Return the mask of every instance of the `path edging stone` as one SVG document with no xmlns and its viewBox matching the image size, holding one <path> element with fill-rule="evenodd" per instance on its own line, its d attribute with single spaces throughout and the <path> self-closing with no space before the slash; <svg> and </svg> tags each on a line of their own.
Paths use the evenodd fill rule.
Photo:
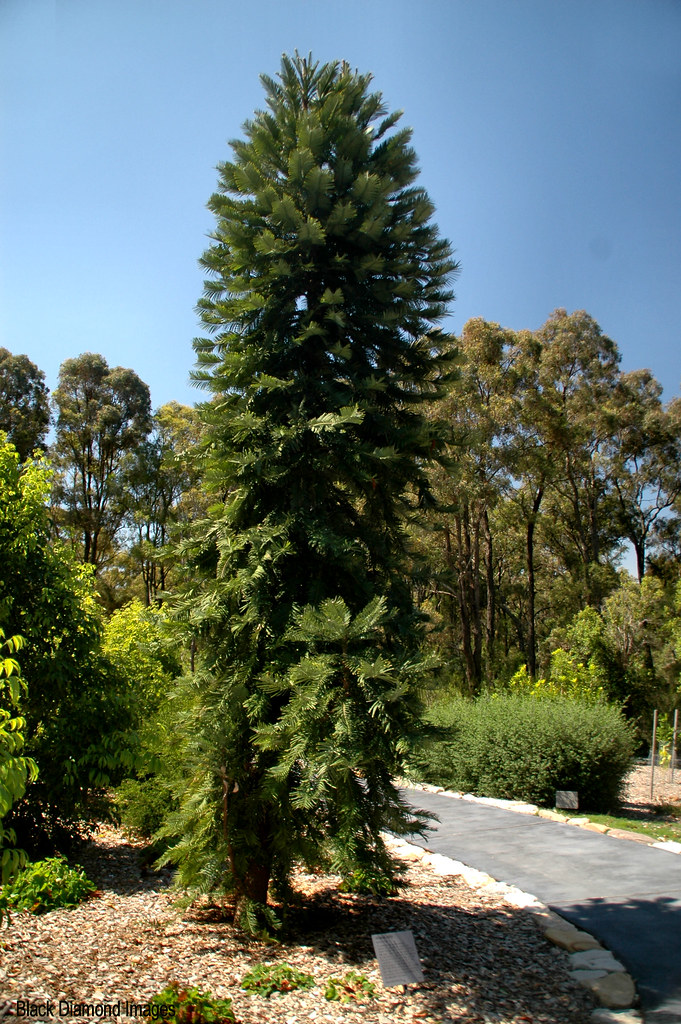
<svg viewBox="0 0 681 1024">
<path fill-rule="evenodd" d="M 391 853 L 400 860 L 417 861 L 437 874 L 459 876 L 473 889 L 485 889 L 503 897 L 511 906 L 529 911 L 546 939 L 569 954 L 569 969 L 575 980 L 591 990 L 602 1007 L 592 1013 L 593 1024 L 638 1024 L 644 1020 L 633 1007 L 638 1001 L 634 983 L 624 966 L 593 936 L 575 926 L 551 910 L 534 896 L 506 883 L 497 881 L 488 874 L 451 858 L 435 853 L 387 833 L 383 833 L 383 838 Z"/>
</svg>

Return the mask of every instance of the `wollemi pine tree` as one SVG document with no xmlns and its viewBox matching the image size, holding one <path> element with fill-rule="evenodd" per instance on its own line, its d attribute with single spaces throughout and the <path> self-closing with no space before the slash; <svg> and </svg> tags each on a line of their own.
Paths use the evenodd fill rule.
<svg viewBox="0 0 681 1024">
<path fill-rule="evenodd" d="M 346 63 L 320 63 L 285 55 L 277 79 L 262 76 L 268 106 L 244 125 L 245 138 L 232 143 L 233 159 L 220 165 L 218 191 L 208 203 L 218 222 L 202 262 L 209 275 L 198 309 L 208 336 L 196 341 L 197 379 L 213 396 L 204 406 L 207 471 L 218 500 L 183 551 L 193 570 L 179 606 L 186 628 L 200 640 L 196 673 L 181 684 L 177 730 L 186 779 L 181 809 L 167 824 L 166 834 L 177 839 L 168 856 L 185 884 L 232 889 L 241 922 L 253 927 L 263 920 L 270 880 L 284 893 L 295 860 L 330 864 L 334 870 L 379 886 L 391 877 L 392 867 L 380 834 L 385 827 L 404 832 L 418 825 L 392 783 L 419 710 L 414 691 L 425 665 L 419 652 L 423 624 L 412 603 L 405 523 L 429 498 L 426 466 L 441 450 L 437 424 L 424 416 L 425 404 L 438 398 L 452 373 L 452 340 L 434 326 L 447 313 L 448 281 L 456 269 L 448 242 L 438 236 L 428 195 L 419 185 L 409 129 L 394 130 L 400 114 L 387 114 L 380 94 L 369 92 L 371 75 L 352 72 Z"/>
</svg>

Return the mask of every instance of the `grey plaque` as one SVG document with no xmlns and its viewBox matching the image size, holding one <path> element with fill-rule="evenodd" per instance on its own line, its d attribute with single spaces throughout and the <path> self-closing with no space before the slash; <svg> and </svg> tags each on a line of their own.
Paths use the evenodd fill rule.
<svg viewBox="0 0 681 1024">
<path fill-rule="evenodd" d="M 556 801 L 555 805 L 557 809 L 563 809 L 578 810 L 578 793 L 574 791 L 556 791 Z"/>
<path fill-rule="evenodd" d="M 376 956 L 379 964 L 383 985 L 387 987 L 422 982 L 424 977 L 417 952 L 413 933 L 409 930 L 399 932 L 376 934 L 371 936 Z"/>
</svg>

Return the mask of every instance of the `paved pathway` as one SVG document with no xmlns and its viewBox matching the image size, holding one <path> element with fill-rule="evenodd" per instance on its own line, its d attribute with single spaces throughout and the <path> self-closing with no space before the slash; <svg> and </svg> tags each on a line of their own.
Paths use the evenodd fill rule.
<svg viewBox="0 0 681 1024">
<path fill-rule="evenodd" d="M 425 840 L 412 840 L 431 850 L 462 862 L 532 894 L 562 916 L 592 934 L 615 954 L 635 980 L 647 1024 L 681 1024 L 681 855 L 536 817 L 425 792 L 405 790 L 403 794 L 413 806 L 436 813 L 439 819 Z"/>
</svg>

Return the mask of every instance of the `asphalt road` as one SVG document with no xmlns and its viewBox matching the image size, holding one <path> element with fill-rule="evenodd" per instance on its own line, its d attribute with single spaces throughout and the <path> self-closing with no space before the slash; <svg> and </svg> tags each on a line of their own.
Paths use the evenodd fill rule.
<svg viewBox="0 0 681 1024">
<path fill-rule="evenodd" d="M 647 1024 L 681 1024 L 681 855 L 532 816 L 431 793 L 405 790 L 402 795 L 414 806 L 437 814 L 439 819 L 425 840 L 412 839 L 433 852 L 451 857 L 532 894 L 562 916 L 592 934 L 622 962 L 636 983 Z"/>
</svg>

